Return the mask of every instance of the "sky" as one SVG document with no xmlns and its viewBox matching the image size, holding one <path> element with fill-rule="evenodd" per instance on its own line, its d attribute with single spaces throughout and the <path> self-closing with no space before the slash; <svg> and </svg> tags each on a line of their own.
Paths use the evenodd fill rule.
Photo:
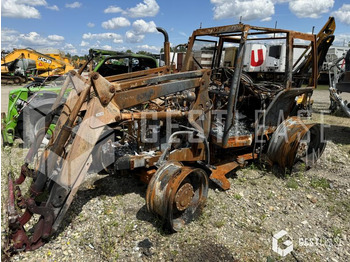
<svg viewBox="0 0 350 262">
<path fill-rule="evenodd" d="M 158 54 L 163 44 L 163 36 L 156 31 L 156 26 L 162 27 L 168 32 L 171 45 L 187 43 L 189 35 L 202 24 L 202 28 L 239 23 L 240 19 L 244 23 L 266 27 L 274 27 L 276 22 L 278 28 L 287 29 L 304 32 L 311 32 L 314 25 L 316 33 L 320 30 L 330 16 L 334 16 L 336 21 L 335 45 L 347 45 L 350 40 L 350 0 L 186 0 L 178 0 L 174 1 L 164 0 L 69 0 L 1 0 L 1 49 L 10 51 L 14 48 L 24 48 L 29 47 L 35 49 L 50 48 L 59 49 L 72 55 L 86 55 L 90 48 L 98 48 L 110 50 L 123 51 L 130 49 L 135 52 L 142 50 Z"/>
</svg>

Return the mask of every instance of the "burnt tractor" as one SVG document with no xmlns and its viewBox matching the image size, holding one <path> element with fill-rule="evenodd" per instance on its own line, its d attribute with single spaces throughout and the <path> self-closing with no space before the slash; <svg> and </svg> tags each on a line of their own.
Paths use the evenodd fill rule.
<svg viewBox="0 0 350 262">
<path fill-rule="evenodd" d="M 178 72 L 170 63 L 170 47 L 166 32 L 160 29 L 164 34 L 165 66 L 146 70 L 105 77 L 91 71 L 87 79 L 75 72 L 70 72 L 50 112 L 45 118 L 45 128 L 39 131 L 16 180 L 9 174 L 9 198 L 8 202 L 9 246 L 11 252 L 34 250 L 46 243 L 60 225 L 87 172 L 105 170 L 110 173 L 122 175 L 124 170 L 132 170 L 148 185 L 146 199 L 148 210 L 163 219 L 165 225 L 172 231 L 177 231 L 200 215 L 206 202 L 209 180 L 225 191 L 231 187 L 226 175 L 254 160 L 279 169 L 283 172 L 302 162 L 308 167 L 314 166 L 326 146 L 319 124 L 304 124 L 295 111 L 299 97 L 304 96 L 309 99 L 317 84 L 319 55 L 322 50 L 317 47 L 330 39 L 327 37 L 287 30 L 258 27 L 240 23 L 233 25 L 195 30 L 189 39 L 182 69 Z M 249 75 L 243 72 L 243 60 L 246 44 L 252 41 L 284 41 L 286 45 L 286 66 L 284 76 L 268 81 L 253 81 Z M 64 93 L 71 89 L 61 111 L 49 144 L 42 150 L 40 144 L 59 106 Z M 236 54 L 231 67 L 224 67 L 222 58 L 226 47 L 236 47 Z M 28 192 L 24 195 L 19 187 L 27 177 L 33 180 Z M 35 217 L 39 217 L 29 237 L 24 226 Z M 293 53 L 296 48 L 306 49 L 302 57 L 293 64 Z M 209 64 L 207 56 L 197 56 L 198 51 L 211 52 Z"/>
</svg>

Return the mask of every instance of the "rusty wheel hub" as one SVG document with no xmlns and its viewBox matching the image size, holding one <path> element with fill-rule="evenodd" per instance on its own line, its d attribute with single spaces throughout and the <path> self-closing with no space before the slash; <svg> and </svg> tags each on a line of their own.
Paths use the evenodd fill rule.
<svg viewBox="0 0 350 262">
<path fill-rule="evenodd" d="M 176 232 L 195 219 L 200 215 L 206 201 L 208 192 L 208 180 L 206 172 L 203 169 L 185 166 L 178 162 L 172 162 L 170 161 L 163 164 L 152 177 L 147 189 L 146 200 L 148 210 L 160 216 L 164 219 L 165 224 L 171 231 Z"/>
<path fill-rule="evenodd" d="M 308 147 L 308 143 L 304 141 L 301 141 L 299 144 L 296 155 L 296 158 L 300 158 L 304 157 L 307 153 Z"/>
<path fill-rule="evenodd" d="M 192 185 L 188 183 L 185 183 L 177 192 L 175 196 L 175 200 L 176 208 L 180 211 L 182 211 L 186 209 L 189 205 L 190 204 L 194 194 L 194 191 Z"/>
</svg>

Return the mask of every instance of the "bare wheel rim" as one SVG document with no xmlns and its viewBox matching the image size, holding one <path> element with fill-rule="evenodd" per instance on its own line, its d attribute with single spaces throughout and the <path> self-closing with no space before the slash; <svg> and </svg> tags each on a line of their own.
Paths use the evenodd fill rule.
<svg viewBox="0 0 350 262">
<path fill-rule="evenodd" d="M 151 212 L 161 217 L 165 226 L 172 231 L 178 231 L 184 226 L 199 216 L 206 202 L 208 191 L 208 178 L 206 173 L 203 169 L 185 166 L 178 162 L 169 161 L 162 165 L 153 176 L 147 188 L 146 199 L 147 209 Z"/>
<path fill-rule="evenodd" d="M 172 231 L 177 231 L 181 230 L 184 226 L 197 218 L 201 213 L 204 206 L 206 202 L 208 191 L 208 181 L 207 176 L 204 170 L 198 168 L 194 169 L 187 167 L 183 167 L 181 174 L 174 179 L 173 185 L 179 185 L 173 188 L 169 196 L 168 202 L 168 206 L 167 219 L 168 225 Z M 178 177 L 181 181 L 176 181 Z"/>
</svg>

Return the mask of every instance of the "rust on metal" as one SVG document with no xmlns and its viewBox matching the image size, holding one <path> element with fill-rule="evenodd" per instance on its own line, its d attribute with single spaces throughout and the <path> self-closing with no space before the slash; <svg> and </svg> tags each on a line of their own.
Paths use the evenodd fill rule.
<svg viewBox="0 0 350 262">
<path fill-rule="evenodd" d="M 218 165 L 217 164 L 216 168 L 211 170 L 212 172 L 209 178 L 221 188 L 224 190 L 228 190 L 230 187 L 230 183 L 226 177 L 227 174 L 239 166 L 240 165 L 236 162 L 229 162 L 229 163 Z"/>
<path fill-rule="evenodd" d="M 176 207 L 179 211 L 183 211 L 188 207 L 191 202 L 192 198 L 193 198 L 194 194 L 193 186 L 189 183 L 184 183 L 176 193 L 175 198 Z"/>
<path fill-rule="evenodd" d="M 291 117 L 280 124 L 280 125 L 272 136 L 269 145 L 267 156 L 271 161 L 277 163 L 282 169 L 286 168 L 291 169 L 294 164 L 299 160 L 303 160 L 306 166 L 312 166 L 322 154 L 326 145 L 324 138 L 321 137 L 321 131 L 319 125 L 315 124 L 304 124 L 298 117 Z"/>
<path fill-rule="evenodd" d="M 204 146 L 202 143 L 197 145 L 199 146 L 195 148 L 193 146 L 190 148 L 182 148 L 171 152 L 168 159 L 170 160 L 179 161 L 198 161 L 205 160 L 206 155 L 205 154 Z"/>
<path fill-rule="evenodd" d="M 89 169 L 94 168 L 112 173 L 131 169 L 143 182 L 148 183 L 146 198 L 147 209 L 162 218 L 165 224 L 173 231 L 177 231 L 200 215 L 207 200 L 209 179 L 225 190 L 230 189 L 230 183 L 226 176 L 238 168 L 246 166 L 248 162 L 258 159 L 268 164 L 291 169 L 297 162 L 303 162 L 308 166 L 313 166 L 326 147 L 318 125 L 305 125 L 299 118 L 291 116 L 309 103 L 312 92 L 316 86 L 319 63 L 324 51 L 331 42 L 332 38 L 328 38 L 335 28 L 334 20 L 330 20 L 318 35 L 309 34 L 288 30 L 239 24 L 195 30 L 188 41 L 186 55 L 180 72 L 170 64 L 170 46 L 167 34 L 163 29 L 158 29 L 164 34 L 165 62 L 167 66 L 106 77 L 91 71 L 87 79 L 74 72 L 70 72 L 52 109 L 57 108 L 69 86 L 73 86 L 64 105 L 49 143 L 32 169 L 28 168 L 39 151 L 40 144 L 53 119 L 53 114 L 45 120 L 45 128 L 29 151 L 15 184 L 9 174 L 9 242 L 13 241 L 12 251 L 33 250 L 43 245 L 58 228 L 75 196 Z M 247 42 L 257 40 L 284 40 L 286 45 L 286 68 L 276 77 L 275 73 L 263 81 L 243 69 Z M 205 36 L 211 39 L 209 43 L 214 45 L 210 69 L 193 57 L 197 41 L 206 41 Z M 233 44 L 237 51 L 229 66 L 221 64 L 226 43 Z M 22 194 L 20 186 L 28 176 L 34 180 L 27 194 Z M 293 48 L 306 48 L 302 57 L 293 66 Z M 33 215 L 38 215 L 39 219 L 29 236 L 25 230 Z M 308 41 L 310 45 L 296 45 L 298 39 Z M 304 96 L 302 104 L 296 105 L 297 96 Z M 222 116 L 217 115 L 219 111 L 223 112 Z M 42 196 L 47 199 L 39 201 Z"/>
<path fill-rule="evenodd" d="M 252 145 L 252 144 L 254 140 L 254 136 L 252 135 L 245 135 L 243 136 L 235 136 L 229 137 L 226 145 L 223 144 L 223 140 L 222 139 L 215 136 L 212 137 L 213 140 L 212 140 L 214 144 L 218 145 L 224 148 L 230 148 L 248 146 Z"/>
<path fill-rule="evenodd" d="M 197 168 L 186 167 L 176 162 L 168 162 L 168 163 L 159 168 L 151 180 L 147 189 L 146 200 L 148 210 L 159 215 L 165 219 L 168 226 L 171 230 L 176 231 L 180 230 L 183 226 L 187 224 L 197 216 L 199 215 L 201 210 L 204 206 L 207 197 L 208 189 L 208 181 L 207 176 L 204 170 Z"/>
</svg>

